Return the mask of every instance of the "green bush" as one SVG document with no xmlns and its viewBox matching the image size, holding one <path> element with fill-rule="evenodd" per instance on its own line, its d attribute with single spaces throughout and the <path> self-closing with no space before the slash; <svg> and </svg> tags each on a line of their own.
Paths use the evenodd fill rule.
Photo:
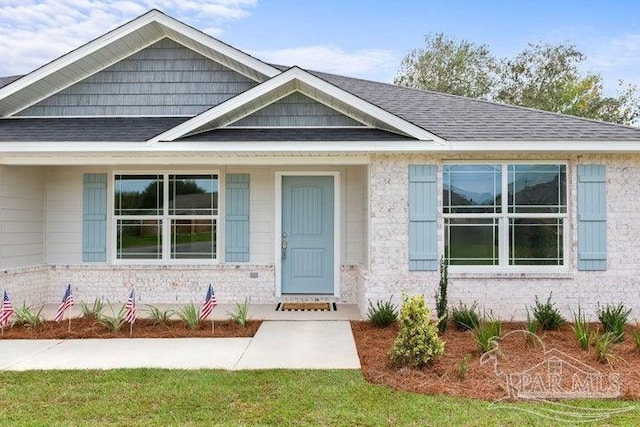
<svg viewBox="0 0 640 427">
<path fill-rule="evenodd" d="M 244 302 L 236 302 L 236 306 L 234 310 L 230 315 L 231 319 L 235 321 L 239 326 L 245 327 L 249 319 L 248 313 L 249 311 L 249 300 L 245 298 Z"/>
<path fill-rule="evenodd" d="M 115 311 L 113 306 L 108 300 L 108 305 L 111 312 L 111 315 L 98 314 L 97 322 L 101 325 L 107 328 L 112 332 L 117 332 L 121 329 L 125 322 L 125 305 L 121 306 L 118 312 Z"/>
<path fill-rule="evenodd" d="M 590 346 L 592 337 L 591 333 L 589 329 L 589 324 L 586 319 L 584 314 L 579 305 L 577 311 L 573 313 L 574 323 L 572 327 L 576 338 L 581 348 L 585 350 L 588 350 Z"/>
<path fill-rule="evenodd" d="M 526 336 L 526 342 L 531 345 L 537 345 L 539 336 L 537 335 L 538 327 L 538 322 L 531 314 L 527 307 L 527 318 L 525 324 L 525 330 L 529 333 Z"/>
<path fill-rule="evenodd" d="M 147 313 L 149 320 L 151 320 L 153 325 L 159 324 L 164 325 L 168 324 L 171 316 L 175 313 L 174 310 L 162 310 L 157 307 L 151 305 L 147 305 L 147 309 L 144 311 Z"/>
<path fill-rule="evenodd" d="M 25 305 L 23 305 L 22 308 L 15 310 L 14 315 L 12 322 L 12 325 L 21 325 L 25 327 L 32 328 L 36 328 L 44 322 L 44 318 L 42 313 L 44 306 L 42 306 L 36 311 L 34 308 L 33 310 Z"/>
<path fill-rule="evenodd" d="M 190 304 L 180 308 L 176 312 L 177 316 L 184 322 L 188 329 L 193 330 L 197 330 L 200 326 L 202 321 L 200 317 L 200 312 L 198 308 L 191 302 Z"/>
<path fill-rule="evenodd" d="M 104 308 L 104 301 L 100 298 L 95 298 L 93 303 L 91 306 L 83 301 L 79 303 L 82 314 L 84 318 L 88 318 L 97 320 L 100 316 Z"/>
<path fill-rule="evenodd" d="M 635 330 L 632 335 L 632 339 L 635 345 L 636 350 L 639 352 L 640 352 L 640 330 Z"/>
<path fill-rule="evenodd" d="M 477 311 L 477 304 L 475 301 L 470 307 L 460 302 L 458 307 L 452 307 L 451 314 L 452 320 L 456 328 L 461 331 L 467 330 L 471 330 L 478 325 L 480 320 L 480 316 Z"/>
<path fill-rule="evenodd" d="M 430 315 L 429 310 L 426 305 L 423 296 L 419 296 L 409 297 L 403 294 L 402 299 L 403 300 L 399 317 L 400 329 L 391 351 L 391 356 L 394 362 L 400 366 L 409 366 L 415 368 L 420 368 L 426 365 L 430 361 L 444 353 L 444 343 L 440 338 L 436 327 L 430 320 Z"/>
<path fill-rule="evenodd" d="M 368 317 L 374 326 L 381 328 L 387 327 L 396 322 L 398 314 L 397 311 L 397 306 L 391 302 L 391 298 L 387 301 L 382 301 L 378 300 L 375 305 L 369 300 Z"/>
<path fill-rule="evenodd" d="M 565 323 L 565 319 L 561 315 L 559 311 L 551 301 L 552 293 L 551 292 L 545 303 L 541 303 L 536 294 L 535 299 L 535 306 L 532 311 L 535 319 L 543 330 L 556 330 Z"/>
<path fill-rule="evenodd" d="M 611 349 L 612 344 L 614 343 L 617 338 L 614 334 L 609 332 L 606 332 L 602 334 L 596 334 L 593 339 L 594 346 L 596 354 L 596 360 L 602 363 L 608 363 L 613 356 Z"/>
<path fill-rule="evenodd" d="M 493 349 L 495 339 L 501 337 L 501 322 L 497 319 L 490 315 L 485 315 L 481 321 L 477 325 L 474 329 L 474 339 L 478 347 L 483 353 Z"/>
<path fill-rule="evenodd" d="M 631 312 L 631 309 L 625 309 L 624 305 L 621 303 L 615 306 L 607 304 L 603 309 L 598 304 L 598 317 L 604 328 L 605 332 L 612 334 L 614 342 L 622 342 L 624 339 L 624 330 Z"/>
</svg>

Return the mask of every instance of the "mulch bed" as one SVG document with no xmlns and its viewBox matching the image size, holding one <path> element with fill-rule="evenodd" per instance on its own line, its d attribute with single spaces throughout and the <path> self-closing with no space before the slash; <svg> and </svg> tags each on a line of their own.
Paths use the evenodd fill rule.
<svg viewBox="0 0 640 427">
<path fill-rule="evenodd" d="M 197 330 L 189 330 L 181 320 L 172 320 L 165 324 L 158 324 L 154 325 L 152 321 L 145 319 L 139 319 L 134 323 L 132 338 L 154 338 L 221 337 L 253 337 L 263 321 L 257 320 L 249 320 L 246 326 L 242 327 L 232 320 L 225 320 L 215 321 L 214 328 L 214 334 L 211 333 L 211 321 L 203 322 Z M 75 339 L 98 338 L 129 338 L 129 324 L 125 323 L 118 332 L 112 332 L 92 319 L 84 318 L 77 318 L 71 320 L 71 332 L 68 331 L 68 321 L 59 322 L 47 321 L 35 328 L 16 326 L 4 329 L 4 339 Z"/>
<path fill-rule="evenodd" d="M 397 325 L 386 328 L 377 328 L 367 321 L 352 321 L 351 323 L 364 377 L 372 383 L 385 384 L 397 389 L 427 394 L 439 394 L 488 400 L 498 400 L 507 397 L 506 382 L 497 376 L 492 363 L 480 364 L 482 354 L 476 345 L 471 331 L 458 331 L 450 324 L 443 336 L 445 343 L 445 354 L 423 369 L 397 368 L 391 360 L 389 353 L 398 332 Z M 640 400 L 640 355 L 631 339 L 632 328 L 628 328 L 625 341 L 613 346 L 613 356 L 607 364 L 596 361 L 594 349 L 584 350 L 580 348 L 569 324 L 565 324 L 558 331 L 544 331 L 538 334 L 542 339 L 542 345 L 533 345 L 524 339 L 524 335 L 513 331 L 501 345 L 502 355 L 499 367 L 501 373 L 522 372 L 546 359 L 544 352 L 554 349 L 560 352 L 561 358 L 588 371 L 593 368 L 602 373 L 607 381 L 610 375 L 618 373 L 622 381 L 622 399 Z M 502 323 L 503 337 L 511 331 L 523 329 L 524 323 Z"/>
</svg>

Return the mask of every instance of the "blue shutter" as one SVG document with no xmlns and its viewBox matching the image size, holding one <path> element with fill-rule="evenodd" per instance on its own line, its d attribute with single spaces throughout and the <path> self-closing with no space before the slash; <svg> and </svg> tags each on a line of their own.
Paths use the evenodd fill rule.
<svg viewBox="0 0 640 427">
<path fill-rule="evenodd" d="M 84 174 L 83 179 L 83 227 L 82 242 L 83 262 L 106 262 L 106 228 L 107 206 L 107 194 L 106 190 L 107 180 L 107 175 L 102 173 L 95 174 Z"/>
<path fill-rule="evenodd" d="M 228 262 L 249 262 L 249 174 L 226 174 L 225 199 L 225 260 Z"/>
<path fill-rule="evenodd" d="M 578 207 L 578 270 L 607 270 L 606 211 L 607 207 L 606 186 L 606 169 L 604 165 L 578 165 L 578 187 L 577 191 Z"/>
<path fill-rule="evenodd" d="M 437 167 L 433 165 L 409 165 L 409 271 L 434 271 L 438 269 L 437 243 L 437 188 L 436 184 L 437 178 Z"/>
</svg>

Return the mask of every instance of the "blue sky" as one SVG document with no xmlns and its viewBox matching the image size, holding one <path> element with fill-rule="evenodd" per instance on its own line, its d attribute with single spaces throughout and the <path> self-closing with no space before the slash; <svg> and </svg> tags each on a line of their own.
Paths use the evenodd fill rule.
<svg viewBox="0 0 640 427">
<path fill-rule="evenodd" d="M 157 8 L 230 44 L 267 61 L 316 69 L 370 79 L 390 82 L 397 71 L 402 57 L 410 50 L 422 45 L 425 34 L 443 32 L 458 39 L 467 39 L 478 44 L 487 44 L 496 56 L 511 56 L 525 48 L 528 42 L 573 43 L 588 57 L 586 69 L 603 75 L 608 92 L 614 92 L 619 78 L 640 85 L 640 1 L 622 0 L 598 1 L 499 0 L 471 1 L 416 1 L 254 0 L 122 0 L 102 2 L 94 0 L 0 0 L 0 75 L 22 74 L 153 8 Z"/>
</svg>

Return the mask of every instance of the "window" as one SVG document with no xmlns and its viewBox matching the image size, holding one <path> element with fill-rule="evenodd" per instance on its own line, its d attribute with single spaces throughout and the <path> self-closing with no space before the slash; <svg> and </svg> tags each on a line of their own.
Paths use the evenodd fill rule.
<svg viewBox="0 0 640 427">
<path fill-rule="evenodd" d="M 114 179 L 114 217 L 116 233 L 116 259 L 143 260 L 216 260 L 216 230 L 218 218 L 218 177 L 214 174 L 117 174 Z"/>
<path fill-rule="evenodd" d="M 445 228 L 445 255 L 451 265 L 484 265 L 489 266 L 550 265 L 559 266 L 564 265 L 564 227 L 567 216 L 566 193 L 566 165 L 558 164 L 449 164 L 443 166 L 443 213 Z"/>
</svg>

